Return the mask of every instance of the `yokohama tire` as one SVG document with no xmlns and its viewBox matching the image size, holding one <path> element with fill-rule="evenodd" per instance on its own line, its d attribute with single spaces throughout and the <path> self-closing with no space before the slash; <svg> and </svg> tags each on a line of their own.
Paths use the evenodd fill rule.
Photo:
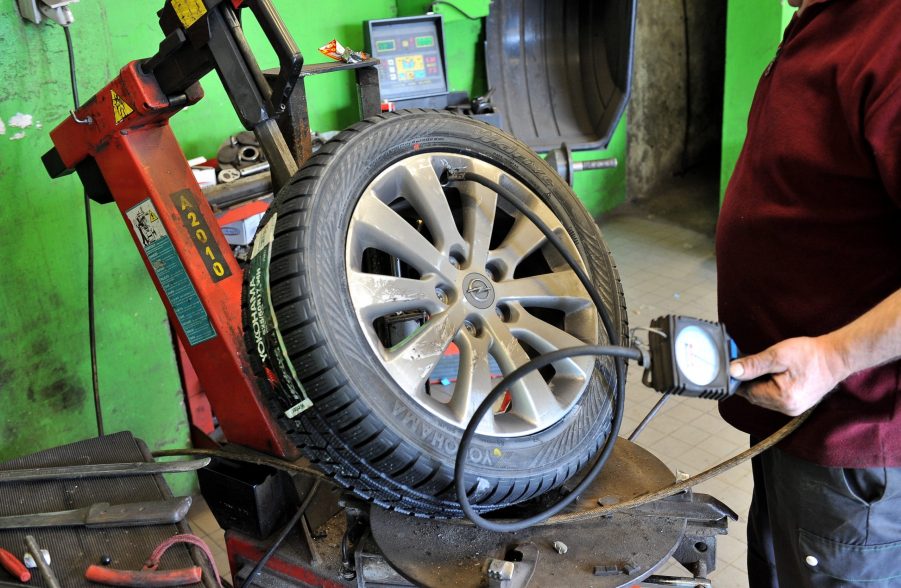
<svg viewBox="0 0 901 588">
<path fill-rule="evenodd" d="M 403 362 L 385 360 L 415 337 L 379 344 L 387 319 L 363 320 L 365 296 L 383 296 L 375 290 L 361 292 L 354 284 L 365 277 L 350 269 L 373 256 L 393 260 L 405 257 L 364 243 L 370 237 L 380 243 L 389 238 L 376 235 L 368 212 L 405 204 L 408 215 L 413 205 L 389 196 L 376 203 L 374 194 L 404 181 L 378 180 L 392 173 L 411 174 L 412 162 L 441 161 L 488 170 L 523 194 L 546 218 L 582 261 L 606 303 L 612 321 L 624 339 L 626 316 L 618 275 L 598 228 L 567 185 L 524 144 L 491 126 L 447 112 L 411 111 L 385 114 L 357 123 L 326 144 L 281 191 L 261 226 L 271 234 L 268 289 L 283 349 L 313 406 L 288 419 L 295 401 L 260 379 L 282 425 L 306 456 L 319 468 L 359 496 L 381 506 L 418 516 L 451 517 L 463 516 L 453 494 L 453 462 L 462 429 L 453 412 L 427 397 L 450 380 L 425 384 L 418 397 L 401 387 Z M 520 417 L 524 397 L 513 394 L 509 415 L 499 408 L 491 429 L 473 439 L 466 479 L 476 508 L 484 511 L 512 505 L 557 487 L 591 462 L 610 432 L 616 375 L 611 361 L 589 359 L 579 386 L 563 378 L 574 365 L 545 376 L 560 405 L 531 419 Z M 440 298 L 422 302 L 422 319 L 407 330 L 418 334 L 446 308 L 460 308 L 467 321 L 455 339 L 464 358 L 467 341 L 496 341 L 508 316 L 492 306 L 484 312 L 466 305 L 481 293 L 482 281 L 457 282 L 434 289 Z M 420 232 L 440 250 L 454 250 L 453 267 L 442 265 L 449 277 L 466 274 L 478 242 L 488 251 L 488 242 L 473 238 L 462 203 L 469 195 L 448 197 L 463 244 L 450 246 L 441 232 L 453 233 L 450 223 L 419 221 Z M 594 309 L 578 302 L 586 297 L 579 284 L 571 316 L 560 311 L 553 314 L 562 332 L 537 322 L 538 339 L 568 340 L 564 331 L 576 332 L 573 343 L 608 343 Z M 262 367 L 248 302 L 251 278 L 245 280 L 245 333 L 259 375 L 275 381 L 270 357 Z M 519 271 L 498 262 L 486 271 L 484 263 L 475 270 L 497 289 L 490 296 L 504 299 L 503 280 L 519 278 Z M 493 369 L 510 372 L 510 348 L 495 345 L 490 355 L 499 357 Z M 430 287 L 434 276 L 421 267 L 405 283 Z M 519 214 L 499 200 L 489 224 L 502 217 L 518 220 Z M 537 248 L 538 265 L 557 267 L 546 241 Z M 384 231 L 404 235 L 411 229 L 402 224 Z M 514 302 L 518 317 L 533 318 Z M 560 280 L 569 274 L 558 268 Z M 466 398 L 477 406 L 481 398 Z"/>
</svg>

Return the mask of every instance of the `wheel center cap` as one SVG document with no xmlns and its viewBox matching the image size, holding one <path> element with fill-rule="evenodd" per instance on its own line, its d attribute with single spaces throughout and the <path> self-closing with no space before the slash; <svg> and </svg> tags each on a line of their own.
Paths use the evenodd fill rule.
<svg viewBox="0 0 901 588">
<path fill-rule="evenodd" d="M 494 303 L 495 295 L 494 289 L 490 280 L 485 276 L 476 272 L 465 275 L 462 286 L 465 298 L 473 306 L 480 309 L 485 309 L 489 307 Z"/>
</svg>

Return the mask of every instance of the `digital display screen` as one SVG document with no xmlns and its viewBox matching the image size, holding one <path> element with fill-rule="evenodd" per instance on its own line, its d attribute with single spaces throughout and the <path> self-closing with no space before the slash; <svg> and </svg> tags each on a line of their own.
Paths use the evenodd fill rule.
<svg viewBox="0 0 901 588">
<path fill-rule="evenodd" d="M 377 42 L 376 50 L 380 53 L 390 52 L 395 50 L 396 46 L 395 41 L 392 39 Z"/>
<path fill-rule="evenodd" d="M 379 71 L 379 82 L 382 99 L 398 100 L 438 95 L 448 91 L 437 19 L 419 19 L 411 21 L 404 19 L 391 19 L 383 21 L 370 21 L 370 44 L 372 55 L 380 60 Z"/>
</svg>

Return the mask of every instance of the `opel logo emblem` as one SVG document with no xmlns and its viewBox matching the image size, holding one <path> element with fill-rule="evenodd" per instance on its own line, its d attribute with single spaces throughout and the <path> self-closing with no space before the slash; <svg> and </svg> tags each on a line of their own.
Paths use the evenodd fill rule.
<svg viewBox="0 0 901 588">
<path fill-rule="evenodd" d="M 493 286 L 487 277 L 479 273 L 470 273 L 464 278 L 462 286 L 465 298 L 471 305 L 479 309 L 487 309 L 494 303 L 495 295 Z"/>
<path fill-rule="evenodd" d="M 471 281 L 466 291 L 469 294 L 475 299 L 481 302 L 487 301 L 491 293 L 491 288 L 483 279 L 476 278 Z"/>
</svg>

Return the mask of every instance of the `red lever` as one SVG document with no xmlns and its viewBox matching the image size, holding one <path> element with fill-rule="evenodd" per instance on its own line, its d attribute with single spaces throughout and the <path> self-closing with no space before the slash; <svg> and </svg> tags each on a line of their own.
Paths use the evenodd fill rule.
<svg viewBox="0 0 901 588">
<path fill-rule="evenodd" d="M 0 548 L 0 565 L 8 572 L 22 582 L 28 582 L 31 578 L 31 574 L 20 560 L 10 552 Z M 37 557 L 41 557 L 39 553 Z"/>
<path fill-rule="evenodd" d="M 120 570 L 98 565 L 90 565 L 85 572 L 85 579 L 94 582 L 114 586 L 155 587 L 165 587 L 189 585 L 200 582 L 202 577 L 202 569 L 198 566 L 178 570 L 156 571 L 142 571 Z"/>
</svg>

